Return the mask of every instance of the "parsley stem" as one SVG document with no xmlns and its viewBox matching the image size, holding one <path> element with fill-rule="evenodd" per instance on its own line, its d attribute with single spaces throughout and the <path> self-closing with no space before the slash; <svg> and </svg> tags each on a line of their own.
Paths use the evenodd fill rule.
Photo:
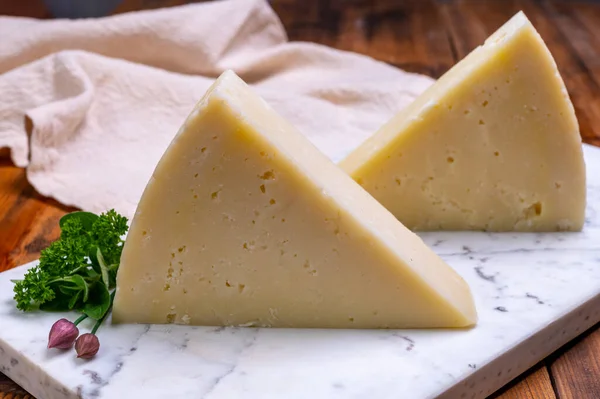
<svg viewBox="0 0 600 399">
<path fill-rule="evenodd" d="M 97 321 L 93 328 L 91 332 L 91 334 L 95 334 L 98 329 L 110 312 L 111 312 L 116 290 L 113 290 L 113 291 L 110 296 L 110 302 L 109 307 L 105 314 Z"/>
<path fill-rule="evenodd" d="M 74 323 L 75 326 L 77 326 L 77 325 L 88 317 L 86 314 L 84 314 L 78 318 Z"/>
</svg>

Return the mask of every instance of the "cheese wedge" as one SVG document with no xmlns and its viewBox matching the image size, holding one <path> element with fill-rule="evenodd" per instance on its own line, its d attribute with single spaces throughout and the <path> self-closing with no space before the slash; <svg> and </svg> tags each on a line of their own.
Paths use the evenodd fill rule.
<svg viewBox="0 0 600 399">
<path fill-rule="evenodd" d="M 541 38 L 522 11 L 516 15 L 485 42 L 444 75 L 413 103 L 394 117 L 373 136 L 341 162 L 340 166 L 410 229 L 420 230 L 554 231 L 583 229 L 585 203 L 585 169 L 577 120 L 571 103 L 552 56 Z"/>
<path fill-rule="evenodd" d="M 137 208 L 122 254 L 112 320 L 118 323 L 171 323 L 196 325 L 290 327 L 356 328 L 464 327 L 476 323 L 476 313 L 471 293 L 465 281 L 428 248 L 423 242 L 275 112 L 232 72 L 226 72 L 214 84 L 193 111 L 160 160 Z"/>
</svg>

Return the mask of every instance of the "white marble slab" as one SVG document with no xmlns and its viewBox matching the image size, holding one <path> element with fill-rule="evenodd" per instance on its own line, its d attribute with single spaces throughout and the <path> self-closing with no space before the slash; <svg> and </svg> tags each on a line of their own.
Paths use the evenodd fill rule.
<svg viewBox="0 0 600 399">
<path fill-rule="evenodd" d="M 472 287 L 481 320 L 475 329 L 461 331 L 441 330 L 297 330 L 138 325 L 104 327 L 98 332 L 103 347 L 93 361 L 76 360 L 73 352 L 47 351 L 46 345 L 49 326 L 62 315 L 20 313 L 13 307 L 11 279 L 21 277 L 26 266 L 0 274 L 0 370 L 40 399 L 69 398 L 374 398 L 478 398 L 485 397 L 600 320 L 600 150 L 585 146 L 588 175 L 588 204 L 585 230 L 580 233 L 529 234 L 435 233 L 422 234 L 427 243 L 463 276 Z"/>
</svg>

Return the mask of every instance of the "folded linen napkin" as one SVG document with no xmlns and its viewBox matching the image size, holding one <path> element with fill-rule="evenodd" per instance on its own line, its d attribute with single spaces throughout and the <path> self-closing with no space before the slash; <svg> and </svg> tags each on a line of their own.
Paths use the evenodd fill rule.
<svg viewBox="0 0 600 399">
<path fill-rule="evenodd" d="M 41 194 L 52 197 L 65 204 L 96 212 L 114 208 L 130 217 L 158 160 L 187 115 L 215 78 L 226 69 L 232 69 L 256 89 L 259 94 L 333 160 L 338 161 L 431 84 L 432 78 L 407 73 L 367 57 L 309 43 L 289 42 L 280 21 L 265 0 L 226 0 L 157 10 L 137 12 L 98 19 L 41 21 L 27 18 L 0 17 L 0 147 L 9 147 L 14 164 L 26 168 L 29 181 Z"/>
</svg>

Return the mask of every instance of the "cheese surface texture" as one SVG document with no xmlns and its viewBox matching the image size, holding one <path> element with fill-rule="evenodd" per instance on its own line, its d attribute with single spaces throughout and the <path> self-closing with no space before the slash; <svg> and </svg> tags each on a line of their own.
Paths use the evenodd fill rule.
<svg viewBox="0 0 600 399">
<path fill-rule="evenodd" d="M 197 325 L 342 328 L 458 327 L 469 326 L 476 322 L 476 313 L 471 293 L 465 281 L 390 213 L 276 113 L 232 72 L 227 71 L 219 78 L 195 108 L 160 160 L 139 204 L 123 249 L 113 310 L 113 323 L 171 323 Z"/>
<path fill-rule="evenodd" d="M 552 56 L 540 36 L 523 13 L 519 13 L 464 59 L 444 75 L 412 104 L 395 116 L 373 136 L 341 162 L 340 166 L 409 228 L 415 230 L 554 231 L 561 230 L 579 230 L 583 227 L 585 204 L 585 168 L 578 125 L 573 108 Z"/>
</svg>

